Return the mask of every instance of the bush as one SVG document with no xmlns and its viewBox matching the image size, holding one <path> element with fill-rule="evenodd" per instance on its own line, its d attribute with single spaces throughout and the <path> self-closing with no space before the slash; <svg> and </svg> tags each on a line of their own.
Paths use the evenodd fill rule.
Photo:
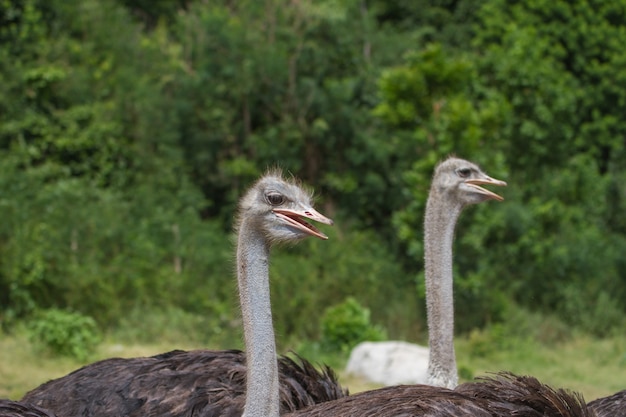
<svg viewBox="0 0 626 417">
<path fill-rule="evenodd" d="M 93 318 L 77 313 L 65 311 L 57 309 L 51 309 L 43 312 L 36 318 L 30 322 L 28 329 L 30 338 L 32 342 L 56 355 L 67 356 L 72 357 L 81 361 L 86 361 L 90 354 L 92 354 L 98 344 L 102 339 L 100 332 Z"/>
<path fill-rule="evenodd" d="M 555 315 L 536 312 L 531 311 L 514 303 L 510 302 L 507 308 L 503 312 L 506 321 L 491 323 L 483 327 L 471 329 L 467 337 L 472 357 L 488 357 L 504 351 L 524 351 L 525 345 L 529 349 L 535 349 L 538 344 L 549 346 L 565 342 L 572 337 L 572 329 Z"/>
<path fill-rule="evenodd" d="M 330 307 L 326 310 L 322 319 L 322 346 L 327 350 L 332 351 L 347 352 L 352 349 L 355 345 L 363 341 L 378 341 L 386 339 L 386 332 L 381 326 L 375 326 L 370 323 L 370 310 L 362 306 L 353 297 L 348 297 L 343 303 Z"/>
</svg>

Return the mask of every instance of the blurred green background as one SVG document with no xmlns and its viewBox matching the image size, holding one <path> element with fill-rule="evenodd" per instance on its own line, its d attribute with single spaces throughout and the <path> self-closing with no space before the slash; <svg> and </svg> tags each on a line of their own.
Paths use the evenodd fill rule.
<svg viewBox="0 0 626 417">
<path fill-rule="evenodd" d="M 455 244 L 456 331 L 478 349 L 507 349 L 503 340 L 532 340 L 551 345 L 575 336 L 610 338 L 626 334 L 626 1 L 489 0 L 158 0 L 0 0 L 0 323 L 5 336 L 27 330 L 31 340 L 83 360 L 104 336 L 130 343 L 170 340 L 213 347 L 242 347 L 233 262 L 233 219 L 239 195 L 269 167 L 279 166 L 316 189 L 316 208 L 336 221 L 327 243 L 310 239 L 292 248 L 276 248 L 272 260 L 272 293 L 279 348 L 309 351 L 349 349 L 362 335 L 426 343 L 421 223 L 430 179 L 435 162 L 451 154 L 478 162 L 491 176 L 508 181 L 504 202 L 471 207 L 461 217 Z M 346 305 L 349 317 L 358 317 L 356 336 L 345 343 L 323 329 L 336 329 Z M 64 341 L 48 340 L 56 333 L 73 334 Z"/>
</svg>

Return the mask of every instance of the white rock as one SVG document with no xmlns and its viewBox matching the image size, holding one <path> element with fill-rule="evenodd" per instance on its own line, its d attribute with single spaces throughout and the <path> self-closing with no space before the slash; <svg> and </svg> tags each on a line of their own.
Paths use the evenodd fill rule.
<svg viewBox="0 0 626 417">
<path fill-rule="evenodd" d="M 384 342 L 363 342 L 356 346 L 352 351 L 346 367 L 346 372 L 380 384 L 389 385 L 426 383 L 429 349 L 422 346 L 402 341 L 388 341 Z"/>
</svg>

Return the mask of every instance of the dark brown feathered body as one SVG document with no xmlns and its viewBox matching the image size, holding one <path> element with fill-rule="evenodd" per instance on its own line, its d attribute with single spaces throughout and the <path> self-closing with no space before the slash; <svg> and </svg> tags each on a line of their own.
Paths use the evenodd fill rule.
<svg viewBox="0 0 626 417">
<path fill-rule="evenodd" d="M 598 417 L 626 417 L 626 390 L 624 390 L 606 397 L 599 398 L 588 403 L 589 408 L 595 411 Z"/>
<path fill-rule="evenodd" d="M 520 376 L 507 372 L 502 372 L 492 377 L 484 377 L 458 386 L 455 391 L 464 394 L 482 404 L 485 408 L 490 410 L 499 416 L 542 417 L 554 416 L 563 417 L 592 417 L 596 414 L 589 408 L 580 394 L 562 389 L 555 389 L 542 383 L 532 376 Z"/>
<path fill-rule="evenodd" d="M 56 417 L 52 412 L 25 402 L 21 402 L 4 399 L 0 399 L 0 417 Z"/>
<path fill-rule="evenodd" d="M 470 383 L 462 384 L 454 390 L 424 385 L 413 385 L 389 387 L 365 392 L 314 406 L 288 414 L 288 417 L 407 417 L 412 416 L 447 417 L 592 417 L 596 414 L 589 409 L 580 395 L 560 389 L 554 389 L 531 377 L 519 376 L 508 373 L 501 373 L 491 378 L 482 378 Z"/>
<path fill-rule="evenodd" d="M 491 413 L 483 408 L 480 403 L 462 394 L 446 388 L 423 385 L 403 385 L 387 387 L 360 393 L 297 411 L 286 416 L 291 417 L 374 417 L 410 417 L 415 416 L 438 417 L 493 417 Z"/>
<path fill-rule="evenodd" d="M 186 351 L 177 350 L 152 357 L 124 359 L 120 358 L 107 359 L 84 367 L 66 376 L 49 382 L 29 392 L 23 400 L 53 411 L 62 417 L 113 416 L 160 416 L 164 417 L 183 416 L 241 416 L 245 399 L 245 388 L 246 362 L 244 353 L 236 350 L 224 351 L 210 351 L 206 350 Z M 289 412 L 318 403 L 348 395 L 339 385 L 333 372 L 328 368 L 319 371 L 302 359 L 293 360 L 282 356 L 279 360 L 281 412 Z"/>
</svg>

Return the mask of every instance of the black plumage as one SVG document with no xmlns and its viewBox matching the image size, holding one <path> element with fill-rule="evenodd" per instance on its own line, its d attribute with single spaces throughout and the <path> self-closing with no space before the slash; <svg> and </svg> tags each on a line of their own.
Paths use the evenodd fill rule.
<svg viewBox="0 0 626 417">
<path fill-rule="evenodd" d="M 592 417 L 596 415 L 587 405 L 579 394 L 560 389 L 554 389 L 540 382 L 535 378 L 503 372 L 489 378 L 482 378 L 461 385 L 454 390 L 426 385 L 409 385 L 390 387 L 364 392 L 313 406 L 286 415 L 286 417 L 407 417 L 411 416 L 434 417 Z"/>
<path fill-rule="evenodd" d="M 0 417 L 57 417 L 52 412 L 28 403 L 24 402 L 8 400 L 9 399 L 0 399 Z"/>
<path fill-rule="evenodd" d="M 626 390 L 622 390 L 614 394 L 594 400 L 588 403 L 589 408 L 595 411 L 598 417 L 626 417 Z"/>
<path fill-rule="evenodd" d="M 596 414 L 589 409 L 582 396 L 578 393 L 560 388 L 556 389 L 542 383 L 534 377 L 516 375 L 509 372 L 501 372 L 491 377 L 482 377 L 459 386 L 454 390 L 475 400 L 499 416 L 542 417 L 554 416 L 565 417 L 592 417 Z"/>
<path fill-rule="evenodd" d="M 101 361 L 83 367 L 61 378 L 50 381 L 27 393 L 22 400 L 55 412 L 60 416 L 171 416 L 240 416 L 243 410 L 245 395 L 246 360 L 243 352 L 236 350 L 218 351 L 202 350 L 186 351 L 176 350 L 155 356 L 142 358 L 114 358 Z M 339 385 L 335 374 L 328 367 L 318 370 L 308 362 L 298 357 L 294 359 L 282 355 L 278 361 L 279 367 L 281 412 L 291 412 L 314 404 L 339 398 L 348 394 Z"/>
</svg>

